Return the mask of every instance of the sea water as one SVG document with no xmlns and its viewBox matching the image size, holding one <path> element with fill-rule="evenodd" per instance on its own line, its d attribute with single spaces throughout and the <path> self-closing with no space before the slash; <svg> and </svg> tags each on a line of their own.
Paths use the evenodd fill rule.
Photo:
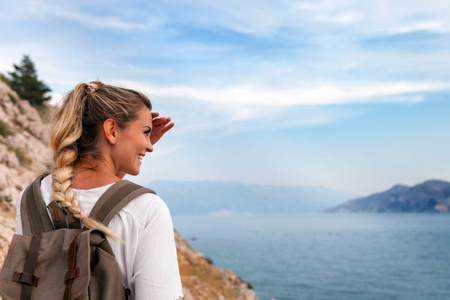
<svg viewBox="0 0 450 300">
<path fill-rule="evenodd" d="M 300 299 L 329 300 L 445 300 L 450 299 L 450 214 L 302 214 L 296 215 L 233 216 L 229 217 L 193 216 L 173 216 L 174 226 L 190 243 L 194 248 L 213 260 L 215 266 L 232 270 L 244 280 L 250 283 L 261 300 L 268 300 L 273 297 L 279 300 L 296 300 Z"/>
</svg>

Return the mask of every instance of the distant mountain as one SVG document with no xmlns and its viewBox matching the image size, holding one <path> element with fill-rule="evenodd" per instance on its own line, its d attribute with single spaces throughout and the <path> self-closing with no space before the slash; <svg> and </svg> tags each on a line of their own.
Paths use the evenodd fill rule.
<svg viewBox="0 0 450 300">
<path fill-rule="evenodd" d="M 364 198 L 360 198 L 348 201 L 338 206 L 323 210 L 323 212 L 328 212 L 332 213 L 339 212 L 415 212 L 450 212 L 450 182 L 435 180 L 430 180 L 420 184 L 410 187 L 402 185 L 397 185 L 386 191 L 381 193 L 374 194 Z"/>
<path fill-rule="evenodd" d="M 349 194 L 322 187 L 297 187 L 262 185 L 247 185 L 235 182 L 227 182 L 205 181 L 196 182 L 174 181 L 156 181 L 146 186 L 155 190 L 167 204 L 173 216 L 174 215 L 223 215 L 246 214 L 272 214 L 318 212 L 324 208 L 339 204 L 348 199 L 353 198 Z"/>
</svg>

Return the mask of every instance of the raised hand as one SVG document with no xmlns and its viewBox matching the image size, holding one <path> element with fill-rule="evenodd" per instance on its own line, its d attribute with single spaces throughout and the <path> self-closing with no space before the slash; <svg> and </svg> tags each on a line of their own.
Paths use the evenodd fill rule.
<svg viewBox="0 0 450 300">
<path fill-rule="evenodd" d="M 153 145 L 168 131 L 174 127 L 174 123 L 172 122 L 170 117 L 159 117 L 159 113 L 157 112 L 152 112 L 153 126 L 150 136 L 150 140 Z"/>
</svg>

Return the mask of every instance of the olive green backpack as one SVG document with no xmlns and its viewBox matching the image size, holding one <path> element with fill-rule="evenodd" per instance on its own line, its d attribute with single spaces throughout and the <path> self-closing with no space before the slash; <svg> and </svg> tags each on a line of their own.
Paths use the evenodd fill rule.
<svg viewBox="0 0 450 300">
<path fill-rule="evenodd" d="M 21 299 L 45 300 L 54 299 L 74 300 L 79 299 L 99 299 L 124 300 L 130 294 L 130 290 L 124 288 L 119 268 L 111 248 L 104 234 L 97 230 L 83 230 L 79 220 L 73 217 L 71 213 L 52 202 L 46 207 L 40 191 L 40 182 L 47 174 L 42 174 L 24 191 L 21 203 L 21 208 L 23 235 L 14 234 L 4 265 L 0 274 L 0 295 L 4 300 Z M 135 184 L 126 180 L 122 180 L 113 184 L 99 199 L 92 210 L 89 216 L 107 225 L 116 213 L 137 196 L 147 193 L 156 193 L 151 190 Z"/>
</svg>

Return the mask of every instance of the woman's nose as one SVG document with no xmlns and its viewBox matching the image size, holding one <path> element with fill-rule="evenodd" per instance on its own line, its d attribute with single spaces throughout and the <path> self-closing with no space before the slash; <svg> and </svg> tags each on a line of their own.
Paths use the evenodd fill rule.
<svg viewBox="0 0 450 300">
<path fill-rule="evenodd" d="M 147 144 L 147 149 L 146 147 L 147 152 L 153 152 L 153 146 L 150 142 L 148 143 Z"/>
</svg>

